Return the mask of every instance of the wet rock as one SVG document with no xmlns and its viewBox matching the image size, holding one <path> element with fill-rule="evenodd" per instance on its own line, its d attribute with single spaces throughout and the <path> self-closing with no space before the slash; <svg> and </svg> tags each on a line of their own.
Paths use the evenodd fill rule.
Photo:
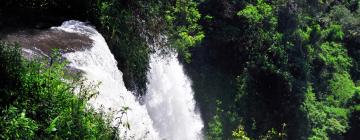
<svg viewBox="0 0 360 140">
<path fill-rule="evenodd" d="M 90 48 L 93 42 L 89 36 L 84 35 L 75 33 L 71 33 L 59 30 L 50 29 L 46 30 L 30 29 L 25 29 L 27 30 L 13 31 L 7 34 L 2 34 L 1 39 L 2 41 L 11 42 L 16 42 L 20 44 L 23 49 L 25 54 L 34 55 L 29 53 L 35 53 L 38 55 L 49 56 L 52 52 L 52 50 L 57 49 L 64 53 L 79 51 Z"/>
</svg>

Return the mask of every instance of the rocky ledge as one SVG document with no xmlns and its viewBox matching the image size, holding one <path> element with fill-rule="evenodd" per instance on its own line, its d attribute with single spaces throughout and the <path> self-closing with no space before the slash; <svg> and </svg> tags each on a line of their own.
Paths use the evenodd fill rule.
<svg viewBox="0 0 360 140">
<path fill-rule="evenodd" d="M 38 55 L 49 56 L 53 49 L 58 49 L 62 52 L 65 53 L 84 50 L 92 46 L 93 40 L 88 36 L 80 34 L 67 32 L 61 30 L 51 29 L 46 30 L 32 29 L 25 29 L 27 30 L 16 31 L 12 31 L 8 33 L 4 34 L 4 33 L 0 36 L 0 40 L 7 42 L 16 42 L 20 44 L 24 51 L 24 55 L 28 56 L 33 55 L 30 53 L 34 53 Z"/>
</svg>

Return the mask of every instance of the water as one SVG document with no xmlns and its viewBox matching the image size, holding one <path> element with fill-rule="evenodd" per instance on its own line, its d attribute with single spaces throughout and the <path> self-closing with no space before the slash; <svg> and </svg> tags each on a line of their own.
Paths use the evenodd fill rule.
<svg viewBox="0 0 360 140">
<path fill-rule="evenodd" d="M 203 123 L 199 114 L 195 109 L 195 102 L 193 92 L 191 88 L 191 82 L 184 72 L 183 67 L 179 62 L 177 58 L 177 53 L 172 52 L 165 57 L 156 53 L 151 55 L 150 60 L 150 70 L 147 76 L 149 82 L 147 86 L 148 91 L 145 97 L 145 103 L 151 118 L 153 120 L 155 128 L 158 130 L 162 139 L 179 140 L 195 140 L 202 139 L 202 133 Z"/>
<path fill-rule="evenodd" d="M 121 119 L 114 120 L 114 125 L 120 121 L 124 123 L 128 122 L 130 126 L 130 130 L 125 126 L 120 125 L 120 137 L 124 139 L 131 139 L 140 140 L 144 139 L 157 140 L 163 139 L 170 140 L 195 140 L 202 139 L 202 133 L 203 123 L 198 112 L 196 110 L 196 106 L 193 97 L 193 92 L 191 88 L 191 82 L 185 74 L 181 65 L 176 57 L 176 53 L 172 52 L 166 57 L 161 57 L 156 53 L 151 55 L 150 60 L 150 70 L 147 75 L 149 82 L 147 85 L 148 91 L 144 98 L 144 106 L 139 103 L 133 93 L 127 90 L 124 84 L 121 71 L 118 70 L 116 61 L 110 51 L 103 37 L 92 27 L 78 21 L 65 21 L 62 26 L 52 28 L 52 30 L 60 30 L 87 35 L 93 40 L 93 47 L 83 51 L 78 51 L 71 53 L 63 54 L 70 62 L 70 66 L 77 69 L 82 70 L 89 83 L 100 82 L 98 90 L 100 95 L 88 102 L 97 109 L 103 108 L 110 113 L 115 111 L 114 118 L 121 117 Z M 130 108 L 125 115 L 118 111 L 128 107 Z"/>
<path fill-rule="evenodd" d="M 89 35 L 93 42 L 93 47 L 87 50 L 64 54 L 64 55 L 70 62 L 70 66 L 83 71 L 89 82 L 100 82 L 99 89 L 99 95 L 93 99 L 89 103 L 97 109 L 104 107 L 106 111 L 111 112 L 115 111 L 114 118 L 121 117 L 122 119 L 114 120 L 114 125 L 120 121 L 124 123 L 128 122 L 130 126 L 130 130 L 128 130 L 126 126 L 120 125 L 120 136 L 124 139 L 151 139 L 155 140 L 159 139 L 157 131 L 153 127 L 153 123 L 147 112 L 146 107 L 138 103 L 135 96 L 125 88 L 122 77 L 122 73 L 118 70 L 116 61 L 114 57 L 111 53 L 104 39 L 93 27 L 85 25 L 84 23 L 76 21 L 67 21 L 61 26 L 52 29 L 63 30 L 68 32 L 72 32 Z M 120 111 L 126 107 L 130 108 L 124 116 Z M 107 109 L 111 108 L 111 110 Z"/>
</svg>

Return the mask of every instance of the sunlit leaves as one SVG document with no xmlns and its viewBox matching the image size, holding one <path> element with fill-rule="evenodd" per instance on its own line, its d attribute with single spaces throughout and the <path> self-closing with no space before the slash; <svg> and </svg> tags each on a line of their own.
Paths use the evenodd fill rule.
<svg viewBox="0 0 360 140">
<path fill-rule="evenodd" d="M 339 71 L 343 70 L 347 70 L 351 65 L 351 60 L 347 55 L 346 49 L 340 44 L 332 42 L 326 42 L 320 45 L 320 49 L 318 55 L 319 59 L 323 62 L 329 67 L 333 68 Z"/>
<path fill-rule="evenodd" d="M 327 37 L 330 40 L 337 41 L 341 41 L 344 37 L 345 34 L 344 33 L 342 30 L 342 26 L 341 25 L 331 24 L 328 28 L 323 31 L 322 32 L 323 36 Z"/>
<path fill-rule="evenodd" d="M 329 89 L 330 95 L 328 100 L 331 99 L 332 102 L 329 101 L 331 103 L 335 106 L 339 106 L 339 107 L 343 106 L 347 105 L 346 104 L 353 95 L 354 95 L 355 91 L 355 86 L 352 80 L 351 79 L 349 74 L 345 73 L 335 73 L 332 78 L 332 79 L 329 80 Z"/>
<path fill-rule="evenodd" d="M 37 58 L 31 61 L 23 59 L 17 60 L 12 59 L 17 55 L 5 59 L 13 60 L 15 64 L 19 64 L 20 69 L 12 72 L 19 76 L 20 84 L 10 85 L 14 88 L 5 87 L 13 93 L 3 95 L 2 99 L 10 98 L 11 100 L 3 101 L 0 107 L 2 111 L 0 114 L 0 139 L 60 139 L 111 139 L 114 135 L 115 131 L 112 130 L 109 123 L 103 115 L 96 113 L 87 105 L 87 101 L 94 95 L 96 86 L 86 86 L 83 79 L 79 79 L 77 74 L 68 72 L 65 68 L 66 63 L 61 57 L 59 53 L 54 53 L 50 58 L 50 60 Z M 15 47 L 0 44 L 2 48 Z M 0 57 L 5 52 L 0 49 Z M 9 78 L 8 81 L 16 80 L 16 78 Z M 19 50 L 11 53 L 17 54 Z M 7 67 L 13 65 L 7 65 Z"/>
<path fill-rule="evenodd" d="M 8 107 L 10 108 L 5 109 L 0 113 L 2 113 L 0 122 L 1 126 L 2 127 L 7 129 L 0 129 L 1 130 L 3 130 L 1 135 L 0 136 L 1 139 L 17 139 L 30 138 L 28 139 L 34 138 L 35 134 L 35 133 L 39 128 L 39 124 L 38 124 L 32 119 L 27 116 L 26 115 L 26 111 L 24 110 L 22 111 L 17 108 L 13 106 Z"/>
<path fill-rule="evenodd" d="M 239 126 L 236 130 L 232 131 L 232 135 L 233 139 L 238 140 L 250 140 L 250 139 L 247 135 L 247 134 L 244 130 L 243 126 Z"/>
<path fill-rule="evenodd" d="M 238 16 L 242 16 L 248 19 L 251 24 L 257 24 L 262 22 L 266 19 L 273 25 L 277 24 L 276 23 L 276 18 L 272 16 L 274 11 L 272 7 L 263 0 L 257 0 L 257 1 L 256 5 L 249 4 L 242 10 L 237 13 Z"/>
<path fill-rule="evenodd" d="M 247 18 L 251 23 L 258 23 L 263 20 L 264 17 L 260 14 L 257 8 L 257 7 L 254 6 L 250 4 L 251 5 L 245 6 L 247 7 L 243 10 L 238 12 L 237 15 L 239 16 L 243 16 Z"/>
<path fill-rule="evenodd" d="M 189 48 L 193 47 L 200 43 L 205 36 L 204 31 L 203 33 L 202 28 L 199 23 L 198 23 L 201 17 L 201 15 L 197 7 L 198 4 L 195 1 L 191 0 L 176 0 L 176 1 L 175 5 L 170 8 L 170 10 L 166 11 L 165 19 L 170 27 L 169 31 L 172 31 L 169 37 L 170 37 L 170 44 L 174 49 L 175 47 L 184 58 L 186 62 L 190 62 L 191 60 L 191 55 L 189 52 Z"/>
<path fill-rule="evenodd" d="M 308 86 L 307 91 L 305 94 L 305 100 L 301 106 L 301 110 L 306 113 L 312 132 L 311 133 L 310 139 L 329 139 L 329 134 L 338 135 L 345 133 L 348 128 L 348 122 L 349 110 L 345 108 L 344 103 L 334 103 L 334 101 L 341 101 L 345 102 L 349 100 L 348 95 L 353 95 L 354 90 L 350 89 L 350 91 L 344 90 L 344 92 L 338 91 L 343 89 L 336 90 L 329 94 L 338 94 L 336 99 L 329 100 L 329 99 L 322 101 L 317 99 L 314 94 L 311 86 Z M 340 81 L 333 81 L 338 84 L 349 84 L 347 83 L 338 83 Z M 354 88 L 352 87 L 345 87 L 345 88 Z M 330 95 L 327 97 L 335 97 Z M 348 91 L 350 93 L 344 93 Z"/>
</svg>

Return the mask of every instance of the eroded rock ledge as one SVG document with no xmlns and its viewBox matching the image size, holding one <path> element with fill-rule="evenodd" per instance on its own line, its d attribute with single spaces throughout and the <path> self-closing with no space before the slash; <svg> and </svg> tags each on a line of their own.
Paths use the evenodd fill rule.
<svg viewBox="0 0 360 140">
<path fill-rule="evenodd" d="M 18 31 L 13 31 L 10 33 L 3 35 L 0 40 L 7 42 L 12 42 L 10 43 L 16 42 L 20 44 L 24 51 L 24 55 L 28 56 L 31 55 L 30 52 L 25 50 L 31 50 L 32 53 L 36 53 L 38 55 L 49 56 L 53 49 L 59 49 L 61 52 L 66 53 L 70 52 L 79 51 L 90 48 L 92 46 L 93 40 L 89 36 L 75 33 L 71 33 L 59 30 L 53 29 L 44 30 L 32 29 L 28 29 L 24 30 Z"/>
</svg>

